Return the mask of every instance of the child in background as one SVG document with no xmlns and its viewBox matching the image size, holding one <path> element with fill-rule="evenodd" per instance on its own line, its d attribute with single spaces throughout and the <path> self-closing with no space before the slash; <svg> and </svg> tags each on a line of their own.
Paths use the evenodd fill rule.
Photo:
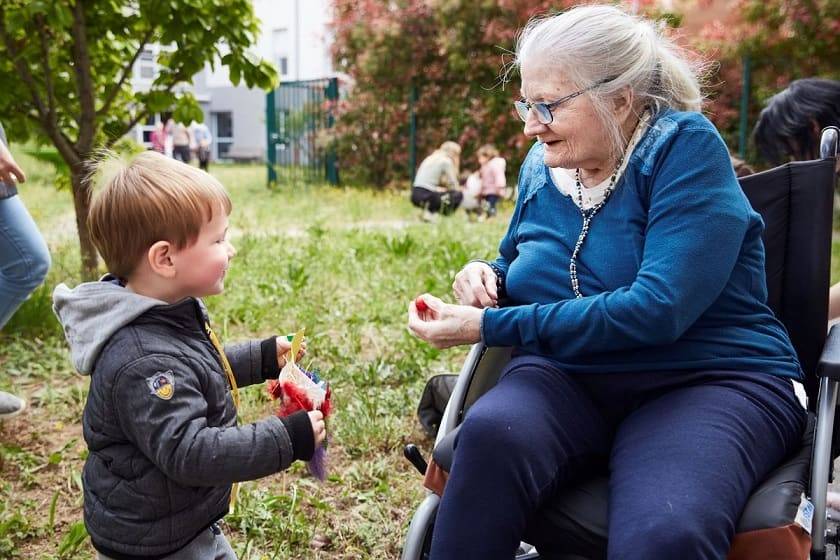
<svg viewBox="0 0 840 560">
<path fill-rule="evenodd" d="M 481 179 L 478 171 L 471 172 L 465 171 L 460 175 L 463 197 L 461 206 L 467 214 L 468 218 L 472 221 L 481 216 L 482 212 L 481 189 Z"/>
<path fill-rule="evenodd" d="M 493 145 L 488 144 L 481 147 L 478 151 L 477 157 L 481 166 L 479 171 L 481 180 L 481 198 L 488 218 L 494 217 L 497 212 L 496 206 L 500 197 L 504 195 L 506 187 L 506 179 L 505 175 L 506 165 L 506 161 L 498 155 L 499 153 Z"/>
<path fill-rule="evenodd" d="M 83 433 L 89 452 L 83 471 L 84 521 L 100 560 L 131 558 L 195 560 L 237 558 L 216 523 L 229 512 L 233 482 L 256 479 L 286 469 L 294 460 L 308 460 L 324 439 L 325 428 L 321 413 L 302 411 L 281 419 L 273 415 L 254 423 L 237 426 L 238 388 L 278 377 L 291 345 L 284 337 L 271 337 L 222 348 L 211 327 L 202 297 L 221 293 L 234 249 L 227 237 L 231 202 L 222 185 L 209 174 L 150 150 L 127 162 L 110 157 L 100 165 L 99 188 L 93 197 L 89 220 L 91 235 L 111 274 L 72 289 L 62 284 L 54 291 L 54 308 L 63 326 L 77 370 L 92 377 L 83 419 Z"/>
</svg>

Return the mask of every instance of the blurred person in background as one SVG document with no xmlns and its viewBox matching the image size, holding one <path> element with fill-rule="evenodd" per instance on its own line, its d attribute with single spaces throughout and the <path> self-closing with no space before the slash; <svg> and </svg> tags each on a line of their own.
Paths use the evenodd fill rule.
<svg viewBox="0 0 840 560">
<path fill-rule="evenodd" d="M 459 207 L 463 198 L 463 193 L 459 190 L 458 171 L 461 148 L 456 142 L 446 141 L 436 150 L 422 161 L 416 173 L 411 194 L 411 201 L 413 205 L 423 209 L 423 220 L 432 221 L 440 213 L 447 215 L 451 213 Z"/>
<path fill-rule="evenodd" d="M 4 130 L 0 124 L 0 330 L 4 326 L 23 302 L 44 280 L 50 266 L 50 258 L 47 246 L 36 225 L 17 193 L 16 184 L 25 182 L 25 174 L 9 151 Z M 0 420 L 14 417 L 24 411 L 27 403 L 19 397 L 0 390 Z"/>
</svg>

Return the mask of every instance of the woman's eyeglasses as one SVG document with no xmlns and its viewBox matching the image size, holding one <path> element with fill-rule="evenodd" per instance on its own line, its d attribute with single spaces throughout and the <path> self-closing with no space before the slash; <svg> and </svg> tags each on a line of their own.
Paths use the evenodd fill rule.
<svg viewBox="0 0 840 560">
<path fill-rule="evenodd" d="M 536 113 L 538 121 L 542 124 L 547 125 L 553 123 L 553 110 L 557 107 L 581 95 L 586 92 L 611 80 L 610 78 L 599 81 L 588 87 L 574 93 L 570 94 L 550 103 L 545 103 L 527 102 L 524 98 L 514 101 L 515 108 L 519 116 L 523 122 L 527 121 L 530 110 L 533 109 Z"/>
</svg>

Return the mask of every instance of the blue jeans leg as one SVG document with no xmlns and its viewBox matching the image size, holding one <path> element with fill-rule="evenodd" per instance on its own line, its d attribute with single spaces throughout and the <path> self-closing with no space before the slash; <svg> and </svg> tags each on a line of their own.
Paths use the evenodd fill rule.
<svg viewBox="0 0 840 560">
<path fill-rule="evenodd" d="M 522 357 L 511 361 L 498 384 L 482 397 L 468 412 L 456 443 L 453 464 L 436 520 L 431 550 L 432 560 L 456 559 L 511 560 L 530 518 L 557 489 L 597 457 L 606 458 L 609 452 L 610 428 L 577 382 L 548 361 L 532 357 Z"/>
<path fill-rule="evenodd" d="M 685 560 L 726 558 L 738 519 L 753 488 L 799 444 L 806 417 L 805 411 L 795 398 L 790 381 L 768 375 L 733 372 L 699 385 L 676 388 L 646 403 L 625 418 L 617 430 L 610 461 L 610 486 L 608 559 L 613 560 L 675 558 Z"/>
<path fill-rule="evenodd" d="M 46 244 L 31 216 L 18 195 L 5 199 L 0 199 L 0 329 L 4 326 L 28 295 L 44 281 L 50 265 L 50 258 Z"/>
</svg>

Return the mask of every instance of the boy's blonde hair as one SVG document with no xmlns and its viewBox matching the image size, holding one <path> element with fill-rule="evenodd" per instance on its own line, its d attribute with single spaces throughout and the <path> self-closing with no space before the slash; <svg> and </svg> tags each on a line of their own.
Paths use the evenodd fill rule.
<svg viewBox="0 0 840 560">
<path fill-rule="evenodd" d="M 146 151 L 134 156 L 120 156 L 107 152 L 97 161 L 91 175 L 94 191 L 88 221 L 91 238 L 111 273 L 124 279 L 131 275 L 149 248 L 158 241 L 168 241 L 179 249 L 194 243 L 203 225 L 210 221 L 220 205 L 228 215 L 232 205 L 227 193 L 219 181 L 207 173 L 153 151 Z"/>
</svg>

